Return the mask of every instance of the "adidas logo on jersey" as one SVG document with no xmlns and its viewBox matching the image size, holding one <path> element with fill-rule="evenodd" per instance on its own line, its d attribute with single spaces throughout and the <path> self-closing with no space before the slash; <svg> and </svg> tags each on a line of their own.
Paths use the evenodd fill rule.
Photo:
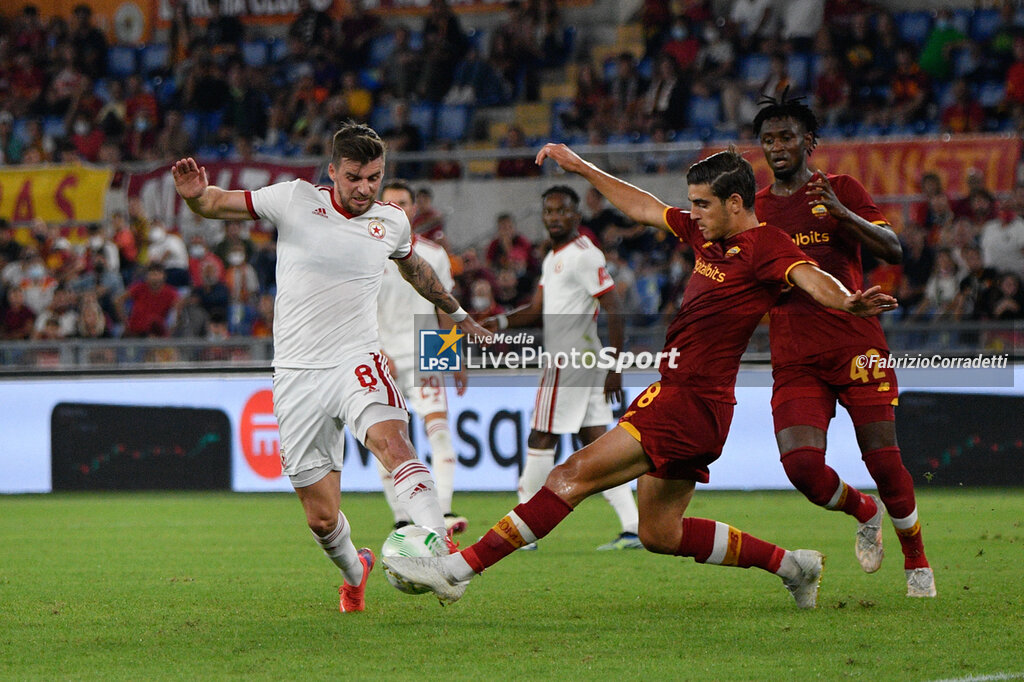
<svg viewBox="0 0 1024 682">
<path fill-rule="evenodd" d="M 313 214 L 323 218 L 327 218 L 328 216 L 326 209 L 321 207 L 316 209 L 312 211 Z"/>
</svg>

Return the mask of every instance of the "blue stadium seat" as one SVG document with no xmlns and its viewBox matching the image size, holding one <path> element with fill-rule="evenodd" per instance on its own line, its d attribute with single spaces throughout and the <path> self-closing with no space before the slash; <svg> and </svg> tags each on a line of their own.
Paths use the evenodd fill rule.
<svg viewBox="0 0 1024 682">
<path fill-rule="evenodd" d="M 378 131 L 383 132 L 393 127 L 393 120 L 391 108 L 390 106 L 379 105 L 374 107 L 370 114 L 369 121 L 371 127 Z"/>
<path fill-rule="evenodd" d="M 288 57 L 288 41 L 280 39 L 275 39 L 268 42 L 269 59 L 271 63 L 277 63 L 282 61 Z"/>
<path fill-rule="evenodd" d="M 970 37 L 977 41 L 982 42 L 988 41 L 996 32 L 1001 27 L 1001 22 L 999 10 L 994 8 L 976 10 L 973 15 L 969 33 Z"/>
<path fill-rule="evenodd" d="M 256 67 L 261 67 L 267 64 L 269 57 L 269 49 L 267 43 L 261 40 L 250 40 L 243 43 L 241 49 L 241 54 L 243 61 L 247 66 Z"/>
<path fill-rule="evenodd" d="M 44 134 L 56 138 L 63 137 L 66 133 L 66 129 L 63 118 L 58 116 L 47 116 L 43 118 L 42 126 Z"/>
<path fill-rule="evenodd" d="M 720 119 L 719 110 L 719 102 L 718 98 L 714 96 L 708 97 L 695 96 L 690 99 L 688 106 L 688 119 L 690 127 L 703 128 L 712 128 L 718 124 Z"/>
<path fill-rule="evenodd" d="M 981 84 L 978 88 L 977 97 L 979 102 L 983 107 L 990 108 L 998 106 L 1005 100 L 1005 83 L 1001 81 L 989 81 Z"/>
<path fill-rule="evenodd" d="M 436 111 L 436 106 L 428 103 L 418 103 L 411 106 L 409 112 L 409 122 L 419 129 L 424 141 L 428 141 L 433 140 Z"/>
<path fill-rule="evenodd" d="M 963 77 L 974 71 L 978 64 L 970 50 L 966 49 L 958 49 L 952 54 L 953 68 L 952 72 L 954 77 Z"/>
<path fill-rule="evenodd" d="M 939 108 L 940 112 L 944 108 L 953 103 L 952 90 L 950 83 L 944 82 L 936 82 L 933 86 L 933 99 Z"/>
<path fill-rule="evenodd" d="M 566 141 L 570 134 L 563 123 L 562 114 L 569 112 L 573 107 L 573 100 L 565 98 L 560 98 L 551 102 L 551 118 L 550 125 L 552 139 L 559 141 Z"/>
<path fill-rule="evenodd" d="M 790 80 L 793 84 L 794 88 L 797 92 L 805 92 L 813 90 L 814 82 L 814 75 L 812 72 L 812 66 L 811 55 L 800 53 L 794 53 L 788 56 L 787 65 L 787 70 Z"/>
<path fill-rule="evenodd" d="M 372 67 L 379 66 L 389 58 L 395 46 L 395 38 L 392 32 L 379 36 L 373 39 L 370 44 L 368 60 L 368 65 Z"/>
<path fill-rule="evenodd" d="M 110 75 L 123 78 L 137 72 L 137 51 L 135 47 L 124 45 L 113 45 L 108 48 L 107 57 L 107 68 Z"/>
<path fill-rule="evenodd" d="M 199 138 L 200 128 L 200 115 L 192 111 L 185 111 L 182 117 L 182 127 L 188 135 L 191 143 L 194 145 Z"/>
<path fill-rule="evenodd" d="M 952 11 L 952 26 L 965 35 L 970 35 L 972 20 L 974 11 L 969 8 L 959 8 Z"/>
<path fill-rule="evenodd" d="M 741 58 L 739 65 L 739 72 L 741 80 L 745 83 L 750 84 L 759 84 L 767 80 L 771 72 L 771 58 L 767 55 L 754 53 Z"/>
<path fill-rule="evenodd" d="M 654 65 L 653 60 L 648 57 L 645 57 L 638 62 L 636 68 L 637 72 L 640 77 L 649 81 L 653 78 Z"/>
<path fill-rule="evenodd" d="M 900 37 L 904 40 L 918 45 L 922 45 L 927 37 L 931 28 L 932 22 L 932 18 L 930 13 L 926 11 L 909 11 L 897 13 L 893 17 Z"/>
<path fill-rule="evenodd" d="M 152 43 L 143 46 L 139 51 L 139 65 L 143 73 L 147 75 L 157 71 L 164 71 L 170 67 L 170 62 L 171 52 L 169 43 Z"/>
<path fill-rule="evenodd" d="M 177 88 L 174 79 L 170 77 L 164 78 L 159 76 L 150 80 L 148 83 L 151 90 L 161 105 L 166 107 L 173 101 L 177 93 Z"/>
<path fill-rule="evenodd" d="M 380 78 L 380 69 L 361 69 L 358 73 L 358 82 L 363 87 L 374 92 L 380 89 L 381 85 Z"/>
<path fill-rule="evenodd" d="M 438 107 L 436 118 L 436 137 L 443 140 L 458 141 L 464 140 L 469 130 L 469 126 L 472 116 L 472 108 L 468 105 L 459 105 L 445 104 Z"/>
</svg>

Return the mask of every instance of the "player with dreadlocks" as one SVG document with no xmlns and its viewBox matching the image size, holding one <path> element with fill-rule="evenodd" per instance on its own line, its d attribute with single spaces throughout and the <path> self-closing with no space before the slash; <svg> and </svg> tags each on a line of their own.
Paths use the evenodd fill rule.
<svg viewBox="0 0 1024 682">
<path fill-rule="evenodd" d="M 792 484 L 815 504 L 853 516 L 859 521 L 854 551 L 865 572 L 877 572 L 883 557 L 881 520 L 887 509 L 902 547 L 909 597 L 932 597 L 936 594 L 933 571 L 926 560 L 911 476 L 903 465 L 895 431 L 894 413 L 898 392 L 895 373 L 877 361 L 889 355 L 886 338 L 877 318 L 857 318 L 824 309 L 803 292 L 795 288 L 780 297 L 769 315 L 774 386 L 772 406 L 776 436 L 784 468 Z M 897 236 L 864 187 L 850 175 L 833 175 L 808 167 L 809 159 L 818 141 L 816 115 L 798 98 L 789 98 L 785 91 L 780 99 L 764 98 L 752 125 L 775 180 L 756 194 L 755 211 L 759 219 L 786 230 L 807 255 L 851 290 L 863 289 L 862 249 L 889 263 L 899 263 L 903 254 Z M 850 415 L 864 462 L 882 498 L 864 494 L 845 483 L 825 461 L 826 435 L 837 399 Z"/>
</svg>

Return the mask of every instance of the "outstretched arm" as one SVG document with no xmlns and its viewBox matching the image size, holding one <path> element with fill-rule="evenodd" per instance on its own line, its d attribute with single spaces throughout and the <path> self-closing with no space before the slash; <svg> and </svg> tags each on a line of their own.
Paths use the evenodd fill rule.
<svg viewBox="0 0 1024 682">
<path fill-rule="evenodd" d="M 407 258 L 395 260 L 404 279 L 410 283 L 422 297 L 428 300 L 443 312 L 449 315 L 455 320 L 465 314 L 458 302 L 446 289 L 434 270 L 427 261 L 413 251 Z M 491 334 L 468 316 L 457 321 L 458 327 L 467 333 L 476 335 L 482 338 L 488 338 Z"/>
<path fill-rule="evenodd" d="M 669 206 L 650 193 L 613 176 L 584 160 L 564 144 L 547 143 L 537 154 L 536 163 L 541 166 L 546 158 L 552 159 L 564 170 L 578 174 L 589 182 L 618 209 L 635 222 L 653 226 L 671 233 L 664 219 L 664 213 Z"/>
<path fill-rule="evenodd" d="M 789 279 L 794 285 L 805 291 L 821 305 L 846 312 L 859 317 L 873 316 L 898 307 L 896 299 L 882 292 L 878 285 L 863 292 L 859 290 L 851 294 L 842 283 L 830 274 L 809 263 L 800 263 L 789 272 Z"/>
<path fill-rule="evenodd" d="M 507 313 L 499 314 L 484 321 L 483 326 L 492 331 L 498 331 L 510 327 L 535 327 L 540 326 L 542 322 L 543 300 L 543 289 L 538 286 L 530 303 L 518 307 Z"/>
<path fill-rule="evenodd" d="M 226 190 L 209 184 L 205 168 L 199 166 L 192 157 L 176 161 L 171 170 L 177 193 L 181 196 L 192 211 L 201 216 L 212 219 L 233 220 L 253 219 L 245 199 L 245 192 L 240 190 Z"/>
</svg>

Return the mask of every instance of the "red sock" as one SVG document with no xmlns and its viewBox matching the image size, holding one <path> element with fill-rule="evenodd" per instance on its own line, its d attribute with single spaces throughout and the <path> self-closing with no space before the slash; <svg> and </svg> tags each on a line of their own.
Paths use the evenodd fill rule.
<svg viewBox="0 0 1024 682">
<path fill-rule="evenodd" d="M 905 569 L 928 567 L 923 544 L 920 525 L 917 518 L 917 510 L 912 477 L 902 463 L 900 450 L 896 445 L 871 451 L 862 456 L 867 468 L 878 488 L 879 493 L 894 524 L 905 560 Z"/>
<path fill-rule="evenodd" d="M 778 570 L 785 552 L 783 548 L 736 529 L 726 524 L 707 519 L 688 517 L 682 519 L 682 538 L 676 554 L 682 556 L 691 556 L 699 563 L 734 566 L 745 568 L 755 566 L 773 573 Z"/>
<path fill-rule="evenodd" d="M 543 486 L 530 500 L 517 506 L 486 533 L 481 540 L 462 551 L 463 557 L 476 573 L 480 573 L 520 547 L 535 541 L 545 536 L 574 509 L 548 488 Z"/>
<path fill-rule="evenodd" d="M 802 447 L 783 453 L 781 460 L 787 475 L 792 484 L 813 503 L 831 510 L 842 511 L 854 517 L 860 522 L 867 521 L 878 511 L 870 498 L 843 482 L 835 471 L 825 463 L 825 450 L 820 448 Z"/>
</svg>

